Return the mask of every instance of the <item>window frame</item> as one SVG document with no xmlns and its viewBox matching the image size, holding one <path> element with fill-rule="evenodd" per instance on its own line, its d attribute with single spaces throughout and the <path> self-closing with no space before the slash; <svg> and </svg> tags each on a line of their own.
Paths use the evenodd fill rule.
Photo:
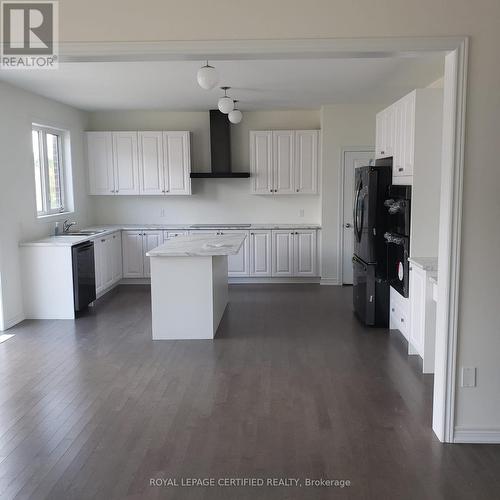
<svg viewBox="0 0 500 500">
<path fill-rule="evenodd" d="M 39 211 L 36 201 L 38 196 L 36 182 L 35 183 L 35 210 L 36 216 L 38 219 L 72 212 L 67 205 L 68 196 L 66 178 L 66 169 L 64 149 L 67 131 L 53 127 L 41 125 L 33 123 L 31 129 L 32 154 L 33 152 L 33 132 L 38 133 L 38 152 L 40 164 L 41 191 L 40 193 L 42 201 L 42 211 Z M 47 134 L 57 136 L 59 170 L 60 204 L 58 208 L 50 208 L 49 176 L 48 163 L 47 138 Z M 35 170 L 35 159 L 33 153 L 33 167 Z"/>
</svg>

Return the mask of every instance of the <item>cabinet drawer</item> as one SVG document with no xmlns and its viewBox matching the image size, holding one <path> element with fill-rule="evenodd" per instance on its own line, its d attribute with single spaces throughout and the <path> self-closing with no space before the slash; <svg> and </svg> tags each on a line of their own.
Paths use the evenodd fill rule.
<svg viewBox="0 0 500 500">
<path fill-rule="evenodd" d="M 410 312 L 408 299 L 403 297 L 395 290 L 391 286 L 390 291 L 390 329 L 398 329 L 408 341 L 409 338 L 410 326 Z"/>
</svg>

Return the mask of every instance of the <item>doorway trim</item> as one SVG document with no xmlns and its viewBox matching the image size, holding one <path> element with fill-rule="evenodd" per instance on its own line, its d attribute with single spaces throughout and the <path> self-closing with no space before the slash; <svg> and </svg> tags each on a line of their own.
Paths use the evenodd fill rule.
<svg viewBox="0 0 500 500">
<path fill-rule="evenodd" d="M 337 236 L 338 246 L 337 252 L 338 258 L 337 267 L 338 285 L 343 286 L 343 274 L 344 240 L 343 222 L 344 218 L 344 192 L 345 170 L 346 153 L 354 152 L 352 153 L 361 152 L 373 153 L 375 155 L 375 146 L 347 146 L 341 148 L 341 157 L 340 164 L 338 198 L 339 199 L 338 210 L 339 217 L 337 225 L 338 229 L 338 238 Z"/>
<path fill-rule="evenodd" d="M 440 228 L 447 228 L 441 248 L 446 248 L 447 255 L 439 259 L 440 299 L 438 303 L 437 320 L 439 341 L 442 349 L 436 349 L 436 365 L 441 368 L 435 372 L 434 387 L 433 429 L 439 439 L 445 442 L 454 442 L 455 403 L 458 312 L 460 284 L 459 279 L 464 157 L 468 48 L 468 37 L 464 36 L 446 37 L 409 37 L 321 39 L 160 41 L 156 42 L 60 42 L 60 62 L 87 62 L 192 60 L 190 61 L 245 59 L 267 59 L 286 58 L 290 59 L 325 58 L 359 58 L 404 56 L 410 57 L 431 52 L 443 52 L 454 55 L 455 61 L 453 70 L 445 80 L 445 91 L 451 92 L 454 112 L 449 121 L 449 134 L 443 134 L 443 168 L 450 177 L 445 183 L 443 174 L 441 184 L 442 192 L 446 192 L 446 200 L 441 204 L 449 209 L 441 217 Z"/>
</svg>

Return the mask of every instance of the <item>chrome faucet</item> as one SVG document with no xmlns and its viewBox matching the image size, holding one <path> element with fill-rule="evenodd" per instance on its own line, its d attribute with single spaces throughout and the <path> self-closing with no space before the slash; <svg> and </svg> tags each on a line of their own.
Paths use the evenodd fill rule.
<svg viewBox="0 0 500 500">
<path fill-rule="evenodd" d="M 63 233 L 65 233 L 69 232 L 70 228 L 78 223 L 74 221 L 69 221 L 69 219 L 66 219 L 63 223 Z"/>
</svg>

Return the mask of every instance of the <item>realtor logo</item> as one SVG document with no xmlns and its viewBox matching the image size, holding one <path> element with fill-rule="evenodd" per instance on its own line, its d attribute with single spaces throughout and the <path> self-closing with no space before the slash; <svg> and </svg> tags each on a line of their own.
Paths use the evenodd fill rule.
<svg viewBox="0 0 500 500">
<path fill-rule="evenodd" d="M 58 2 L 54 1 L 1 1 L 2 20 L 1 47 L 1 69 L 13 68 L 18 69 L 57 69 L 58 53 Z"/>
</svg>

